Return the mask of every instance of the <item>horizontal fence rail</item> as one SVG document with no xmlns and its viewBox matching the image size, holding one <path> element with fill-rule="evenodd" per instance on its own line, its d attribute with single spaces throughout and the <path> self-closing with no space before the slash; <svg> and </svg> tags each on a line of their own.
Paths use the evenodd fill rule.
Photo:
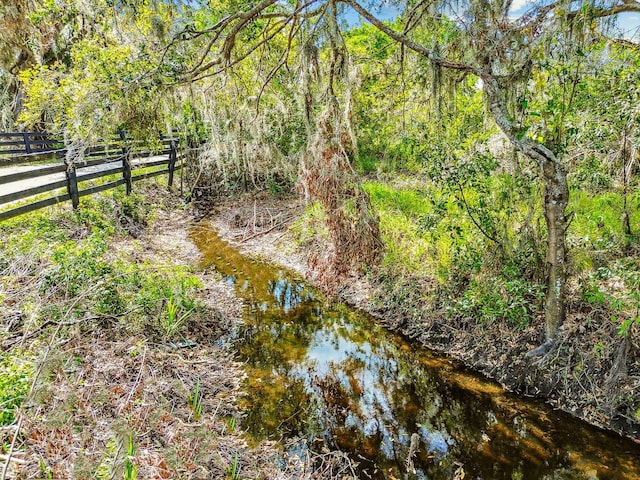
<svg viewBox="0 0 640 480">
<path fill-rule="evenodd" d="M 157 149 L 151 149 L 145 144 L 127 139 L 124 133 L 90 146 L 65 146 L 61 140 L 40 132 L 0 133 L 0 208 L 9 207 L 0 212 L 0 221 L 69 200 L 76 209 L 81 197 L 125 185 L 127 194 L 131 194 L 133 182 L 164 174 L 168 175 L 169 189 L 173 184 L 174 172 L 181 168 L 177 138 L 160 136 Z M 81 186 L 84 182 L 114 175 L 121 175 L 119 179 L 98 185 Z M 36 199 L 32 202 L 15 206 L 11 205 L 37 195 L 58 191 L 65 188 L 65 193 L 58 193 L 43 199 Z M 166 165 L 166 168 L 135 174 L 139 170 Z"/>
<path fill-rule="evenodd" d="M 12 161 L 16 158 L 38 160 L 45 156 L 55 156 L 64 150 L 64 142 L 62 139 L 50 136 L 47 132 L 0 132 L 0 164 Z"/>
</svg>

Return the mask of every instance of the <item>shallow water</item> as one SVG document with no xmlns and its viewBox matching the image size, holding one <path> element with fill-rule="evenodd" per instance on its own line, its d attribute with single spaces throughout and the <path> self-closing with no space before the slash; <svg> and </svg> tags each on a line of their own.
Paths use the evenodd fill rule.
<svg viewBox="0 0 640 480">
<path fill-rule="evenodd" d="M 359 478 L 516 480 L 535 479 L 640 479 L 640 445 L 590 426 L 542 404 L 507 393 L 499 385 L 376 325 L 369 316 L 339 303 L 330 303 L 292 273 L 242 256 L 206 225 L 193 229 L 191 237 L 204 255 L 203 266 L 216 268 L 235 288 L 237 295 L 246 302 L 245 327 L 234 333 L 239 359 L 246 363 L 248 395 L 243 404 L 248 413 L 242 424 L 257 439 L 286 439 L 301 435 L 307 437 L 310 445 L 343 451 L 358 462 Z"/>
</svg>

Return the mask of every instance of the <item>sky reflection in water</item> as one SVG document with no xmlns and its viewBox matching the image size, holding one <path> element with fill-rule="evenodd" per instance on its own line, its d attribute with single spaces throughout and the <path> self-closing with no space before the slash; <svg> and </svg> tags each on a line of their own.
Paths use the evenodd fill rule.
<svg viewBox="0 0 640 480">
<path fill-rule="evenodd" d="M 359 475 L 363 478 L 451 479 L 463 472 L 467 479 L 497 480 L 554 479 L 640 479 L 640 446 L 601 431 L 537 403 L 523 400 L 507 393 L 494 383 L 381 329 L 365 315 L 340 304 L 330 303 L 288 272 L 243 257 L 206 226 L 192 230 L 192 238 L 204 255 L 203 266 L 212 266 L 226 277 L 246 303 L 246 326 L 236 334 L 239 356 L 247 365 L 248 378 L 245 387 L 249 394 L 243 403 L 248 413 L 242 424 L 256 438 L 278 438 L 300 435 L 323 441 L 311 443 L 345 451 L 360 464 Z M 412 440 L 417 448 L 412 460 L 416 471 L 408 471 L 406 462 Z"/>
</svg>

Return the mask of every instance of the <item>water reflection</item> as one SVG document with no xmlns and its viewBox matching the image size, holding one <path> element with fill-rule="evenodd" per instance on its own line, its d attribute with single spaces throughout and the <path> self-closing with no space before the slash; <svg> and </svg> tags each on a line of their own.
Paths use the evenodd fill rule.
<svg viewBox="0 0 640 480">
<path fill-rule="evenodd" d="M 239 354 L 248 369 L 245 427 L 258 438 L 304 435 L 317 440 L 309 443 L 347 451 L 359 464 L 360 478 L 454 479 L 640 479 L 640 446 L 593 428 L 568 416 L 533 402 L 528 402 L 506 393 L 497 385 L 377 327 L 367 316 L 339 304 L 329 304 L 303 282 L 283 271 L 249 260 L 225 243 L 209 228 L 194 229 L 192 237 L 205 256 L 204 265 L 212 266 L 222 273 L 247 303 L 246 315 L 247 325 L 237 334 Z"/>
</svg>

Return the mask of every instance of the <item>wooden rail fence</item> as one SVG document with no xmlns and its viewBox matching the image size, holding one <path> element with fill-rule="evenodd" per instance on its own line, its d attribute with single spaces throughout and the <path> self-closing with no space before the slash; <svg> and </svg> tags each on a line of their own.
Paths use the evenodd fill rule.
<svg viewBox="0 0 640 480">
<path fill-rule="evenodd" d="M 90 146 L 65 145 L 62 140 L 40 132 L 0 132 L 0 207 L 8 205 L 8 209 L 0 210 L 0 221 L 65 201 L 71 200 L 73 208 L 77 208 L 81 197 L 125 185 L 127 194 L 131 194 L 133 182 L 167 173 L 169 187 L 173 186 L 174 172 L 181 168 L 177 138 L 161 136 L 159 140 L 159 148 L 152 150 L 141 143 L 129 140 L 123 131 L 114 137 Z M 65 192 L 14 207 L 9 204 L 41 194 L 54 191 L 65 188 Z M 83 182 L 117 174 L 122 178 L 102 184 L 80 187 Z M 134 175 L 135 171 L 163 165 L 167 167 Z"/>
</svg>

